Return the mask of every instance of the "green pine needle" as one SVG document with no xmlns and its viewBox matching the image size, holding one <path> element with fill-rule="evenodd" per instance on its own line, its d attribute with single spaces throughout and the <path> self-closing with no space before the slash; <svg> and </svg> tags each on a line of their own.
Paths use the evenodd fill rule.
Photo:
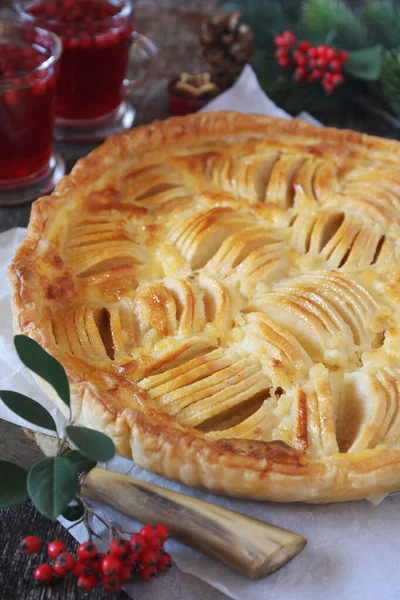
<svg viewBox="0 0 400 600">
<path fill-rule="evenodd" d="M 300 11 L 298 0 L 286 0 L 283 2 L 280 0 L 249 0 L 238 0 L 235 5 L 242 15 L 242 21 L 249 24 L 253 31 L 255 38 L 257 49 L 269 47 L 273 45 L 273 38 L 284 31 L 290 29 L 294 29 L 299 21 Z"/>
<path fill-rule="evenodd" d="M 365 6 L 361 14 L 361 18 L 367 30 L 368 45 L 380 44 L 386 48 L 391 49 L 400 45 L 400 6 L 389 0 L 374 0 Z"/>
<path fill-rule="evenodd" d="M 366 37 L 366 33 L 364 25 L 354 12 L 341 0 L 308 0 L 303 6 L 303 22 L 309 32 L 312 39 L 320 43 L 327 42 L 338 47 L 350 49 L 359 48 L 365 45 Z"/>
</svg>

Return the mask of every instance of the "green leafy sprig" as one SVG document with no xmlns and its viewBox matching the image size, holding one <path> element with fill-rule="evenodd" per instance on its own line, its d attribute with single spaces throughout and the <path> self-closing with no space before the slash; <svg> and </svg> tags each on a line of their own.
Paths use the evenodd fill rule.
<svg viewBox="0 0 400 600">
<path fill-rule="evenodd" d="M 267 0 L 238 0 L 229 2 L 229 10 L 238 9 L 243 19 L 253 29 L 256 49 L 253 65 L 262 86 L 270 97 L 294 116 L 302 110 L 308 110 L 323 117 L 324 112 L 340 109 L 346 110 L 351 103 L 362 101 L 363 106 L 378 114 L 392 124 L 400 125 L 390 114 L 400 117 L 399 91 L 400 87 L 400 4 L 397 0 L 371 0 L 358 9 L 351 9 L 344 0 Z M 345 85 L 332 95 L 327 97 L 318 84 L 298 84 L 293 79 L 293 70 L 281 69 L 274 57 L 274 37 L 286 30 L 293 30 L 299 40 L 307 40 L 316 46 L 323 44 L 348 52 L 349 58 L 344 65 L 345 75 Z"/>
<path fill-rule="evenodd" d="M 14 339 L 15 347 L 19 357 L 24 365 L 52 386 L 68 409 L 69 420 L 60 437 L 54 419 L 48 411 L 33 399 L 14 391 L 0 390 L 0 397 L 6 406 L 16 414 L 32 424 L 56 433 L 58 441 L 56 456 L 42 459 L 34 464 L 27 470 L 9 461 L 0 460 L 0 510 L 23 503 L 29 498 L 41 514 L 54 521 L 61 515 L 71 521 L 79 520 L 85 514 L 85 506 L 78 496 L 78 476 L 81 471 L 88 471 L 97 465 L 98 461 L 105 462 L 111 459 L 115 452 L 114 444 L 109 437 L 98 431 L 84 427 L 74 425 L 72 421 L 70 389 L 68 379 L 63 366 L 34 340 L 24 335 L 17 335 Z M 69 451 L 64 450 L 67 439 L 76 449 Z"/>
</svg>

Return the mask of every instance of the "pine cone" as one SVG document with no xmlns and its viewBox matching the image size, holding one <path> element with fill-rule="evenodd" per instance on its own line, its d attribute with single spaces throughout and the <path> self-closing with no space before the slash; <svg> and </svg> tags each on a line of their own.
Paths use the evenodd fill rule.
<svg viewBox="0 0 400 600">
<path fill-rule="evenodd" d="M 201 25 L 200 38 L 203 59 L 211 65 L 211 73 L 215 82 L 222 87 L 226 87 L 232 84 L 235 78 L 242 70 L 245 64 L 250 61 L 254 53 L 254 37 L 251 28 L 245 24 L 240 24 L 241 13 L 237 11 L 227 13 L 217 12 L 212 15 L 203 21 Z"/>
</svg>

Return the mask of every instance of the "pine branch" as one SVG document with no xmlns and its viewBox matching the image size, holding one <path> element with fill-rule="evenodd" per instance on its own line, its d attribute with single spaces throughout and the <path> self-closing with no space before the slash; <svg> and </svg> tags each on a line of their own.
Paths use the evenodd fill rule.
<svg viewBox="0 0 400 600">
<path fill-rule="evenodd" d="M 365 27 L 355 13 L 341 0 L 308 0 L 303 6 L 303 22 L 313 40 L 320 43 L 327 42 L 342 48 L 350 49 L 363 47 L 365 45 L 366 35 Z"/>
<path fill-rule="evenodd" d="M 382 95 L 384 99 L 396 114 L 400 114 L 400 50 L 386 51 L 384 56 L 380 79 Z"/>
<path fill-rule="evenodd" d="M 271 47 L 273 46 L 273 38 L 277 35 L 288 29 L 294 29 L 299 19 L 300 12 L 298 0 L 286 0 L 282 2 L 279 0 L 237 0 L 236 4 L 237 8 L 242 14 L 242 20 L 250 25 L 254 34 L 257 49 Z"/>
<path fill-rule="evenodd" d="M 392 0 L 375 0 L 364 7 L 361 13 L 361 19 L 367 30 L 367 41 L 368 45 L 380 44 L 386 48 L 391 49 L 400 45 L 400 6 L 396 6 Z"/>
</svg>

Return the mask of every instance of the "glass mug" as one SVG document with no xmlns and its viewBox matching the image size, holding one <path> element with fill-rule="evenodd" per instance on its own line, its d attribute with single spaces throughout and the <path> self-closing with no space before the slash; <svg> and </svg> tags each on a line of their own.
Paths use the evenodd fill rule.
<svg viewBox="0 0 400 600">
<path fill-rule="evenodd" d="M 61 43 L 58 37 L 52 33 L 32 25 L 9 21 L 0 21 L 0 205 L 19 204 L 49 192 L 64 173 L 64 164 L 61 158 L 53 153 L 53 137 L 55 94 L 58 64 L 62 49 Z"/>
<path fill-rule="evenodd" d="M 132 6 L 129 0 L 14 0 L 15 7 L 23 19 L 51 30 L 59 36 L 63 46 L 56 92 L 56 139 L 67 141 L 90 141 L 104 138 L 111 134 L 131 126 L 135 116 L 135 109 L 124 99 L 135 87 L 149 81 L 155 73 L 157 50 L 153 43 L 146 37 L 134 32 L 134 18 Z M 133 69 L 139 69 L 140 73 L 132 74 Z"/>
</svg>

